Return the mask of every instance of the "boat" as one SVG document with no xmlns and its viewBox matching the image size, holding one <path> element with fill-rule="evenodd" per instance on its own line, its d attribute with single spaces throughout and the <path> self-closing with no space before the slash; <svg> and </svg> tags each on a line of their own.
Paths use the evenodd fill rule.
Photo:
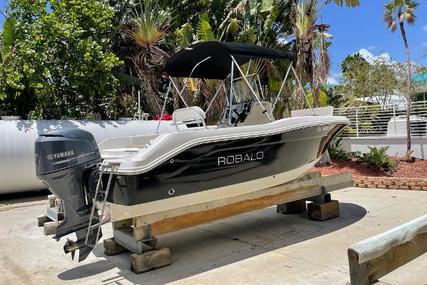
<svg viewBox="0 0 427 285">
<path fill-rule="evenodd" d="M 312 168 L 322 156 L 331 141 L 349 122 L 345 117 L 313 115 L 273 120 L 271 103 L 262 102 L 240 66 L 254 59 L 291 60 L 291 55 L 286 52 L 249 44 L 214 42 L 206 42 L 192 45 L 178 52 L 167 61 L 166 70 L 171 77 L 220 79 L 230 81 L 228 105 L 220 125 L 206 125 L 206 112 L 197 106 L 188 106 L 174 111 L 172 124 L 177 130 L 167 133 L 111 138 L 98 145 L 91 134 L 80 130 L 49 132 L 40 136 L 35 145 L 37 176 L 47 184 L 50 190 L 62 200 L 65 208 L 65 219 L 59 224 L 56 234 L 57 239 L 73 232 L 77 233 L 77 242 L 68 241 L 64 248 L 67 253 L 80 249 L 79 260 L 84 260 L 100 237 L 100 229 L 104 216 L 104 202 L 108 203 L 112 220 L 116 221 L 151 213 L 160 209 L 165 210 L 223 197 L 247 193 L 283 184 L 299 178 Z M 246 84 L 254 97 L 254 102 L 233 103 L 233 83 L 237 73 Z M 178 95 L 182 98 L 180 88 L 171 80 Z M 97 206 L 102 209 L 98 214 Z"/>
</svg>

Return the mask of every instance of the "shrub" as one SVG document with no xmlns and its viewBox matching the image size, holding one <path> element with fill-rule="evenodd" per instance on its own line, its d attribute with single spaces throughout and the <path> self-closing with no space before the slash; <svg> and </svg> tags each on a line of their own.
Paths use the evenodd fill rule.
<svg viewBox="0 0 427 285">
<path fill-rule="evenodd" d="M 397 164 L 395 161 L 391 160 L 387 154 L 388 146 L 384 146 L 386 147 L 369 147 L 370 151 L 369 153 L 360 154 L 359 152 L 358 157 L 358 161 L 367 163 L 372 166 L 381 168 L 382 169 L 386 171 L 394 171 L 396 168 Z"/>
<path fill-rule="evenodd" d="M 328 148 L 328 151 L 331 159 L 338 160 L 350 160 L 352 156 L 351 155 L 351 154 L 347 152 L 342 148 L 340 144 L 342 139 L 340 138 L 338 138 L 331 143 Z"/>
</svg>

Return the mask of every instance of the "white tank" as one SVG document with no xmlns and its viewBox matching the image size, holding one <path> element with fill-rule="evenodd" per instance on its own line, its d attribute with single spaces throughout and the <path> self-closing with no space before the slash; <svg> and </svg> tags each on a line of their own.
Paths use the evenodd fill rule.
<svg viewBox="0 0 427 285">
<path fill-rule="evenodd" d="M 9 120 L 11 121 L 0 120 L 0 194 L 37 190 L 46 188 L 40 180 L 35 176 L 34 147 L 34 143 L 40 133 L 51 130 L 73 128 L 79 128 L 91 132 L 98 143 L 108 138 L 156 133 L 158 121 L 84 121 L 62 120 L 27 121 L 21 120 Z M 162 121 L 159 129 L 159 133 L 171 132 L 176 130 L 175 126 L 172 126 L 172 121 Z"/>
</svg>

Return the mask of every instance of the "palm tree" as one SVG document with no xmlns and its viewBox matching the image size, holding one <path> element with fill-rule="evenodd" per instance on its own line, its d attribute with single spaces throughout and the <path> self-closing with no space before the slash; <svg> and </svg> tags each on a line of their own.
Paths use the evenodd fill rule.
<svg viewBox="0 0 427 285">
<path fill-rule="evenodd" d="M 327 33 L 329 25 L 323 24 L 315 24 L 319 16 L 319 9 L 317 1 L 301 1 L 296 6 L 292 15 L 294 26 L 294 32 L 296 37 L 297 49 L 297 68 L 300 78 L 305 82 L 309 82 L 312 90 L 314 106 L 319 108 L 319 103 L 318 92 L 322 84 L 326 84 L 329 73 L 330 63 L 330 58 L 328 52 L 328 48 L 330 44 L 327 40 L 332 36 Z"/>
<path fill-rule="evenodd" d="M 164 36 L 168 29 L 170 21 L 169 13 L 152 4 L 152 0 L 145 0 L 144 3 L 140 3 L 135 11 L 130 23 L 130 28 L 124 30 L 134 41 L 139 48 L 139 51 L 132 58 L 137 73 L 144 85 L 145 97 L 149 106 L 152 111 L 159 113 L 161 112 L 162 106 L 159 92 L 161 81 L 160 79 L 163 72 L 163 67 L 168 54 L 162 50 L 159 46 L 162 42 Z"/>
<path fill-rule="evenodd" d="M 297 72 L 303 82 L 310 83 L 313 93 L 315 107 L 319 106 L 318 92 L 320 85 L 326 83 L 329 72 L 330 61 L 327 49 L 330 44 L 327 40 L 330 36 L 327 32 L 329 25 L 323 24 L 316 24 L 320 16 L 320 11 L 323 6 L 332 2 L 340 6 L 345 5 L 349 7 L 355 7 L 359 5 L 359 0 L 302 0 L 298 1 L 294 0 L 294 3 L 291 15 L 291 19 L 293 26 L 293 31 L 296 38 L 297 60 Z M 316 51 L 318 58 L 316 60 Z"/>
<path fill-rule="evenodd" d="M 411 87 L 412 73 L 411 66 L 410 51 L 405 28 L 405 22 L 412 26 L 416 20 L 415 11 L 418 5 L 417 1 L 409 0 L 392 0 L 385 5 L 384 18 L 385 22 L 387 26 L 392 32 L 396 31 L 398 24 L 400 30 L 405 49 L 406 55 L 407 72 L 406 85 L 407 89 L 405 93 L 406 93 L 407 107 L 406 117 L 407 121 L 407 152 L 406 154 L 407 158 L 410 158 L 411 152 L 411 132 L 410 121 L 411 99 Z"/>
</svg>

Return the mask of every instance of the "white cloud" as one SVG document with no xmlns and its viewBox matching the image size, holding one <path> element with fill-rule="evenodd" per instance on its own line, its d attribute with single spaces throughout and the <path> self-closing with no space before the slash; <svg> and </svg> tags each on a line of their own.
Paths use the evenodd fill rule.
<svg viewBox="0 0 427 285">
<path fill-rule="evenodd" d="M 392 64 L 396 62 L 394 61 L 393 61 L 389 53 L 385 52 L 380 54 L 381 55 L 375 55 L 371 52 L 369 50 L 362 48 L 364 49 L 360 49 L 357 53 L 359 53 L 367 62 L 371 64 L 379 60 L 383 61 L 388 64 Z"/>
</svg>

